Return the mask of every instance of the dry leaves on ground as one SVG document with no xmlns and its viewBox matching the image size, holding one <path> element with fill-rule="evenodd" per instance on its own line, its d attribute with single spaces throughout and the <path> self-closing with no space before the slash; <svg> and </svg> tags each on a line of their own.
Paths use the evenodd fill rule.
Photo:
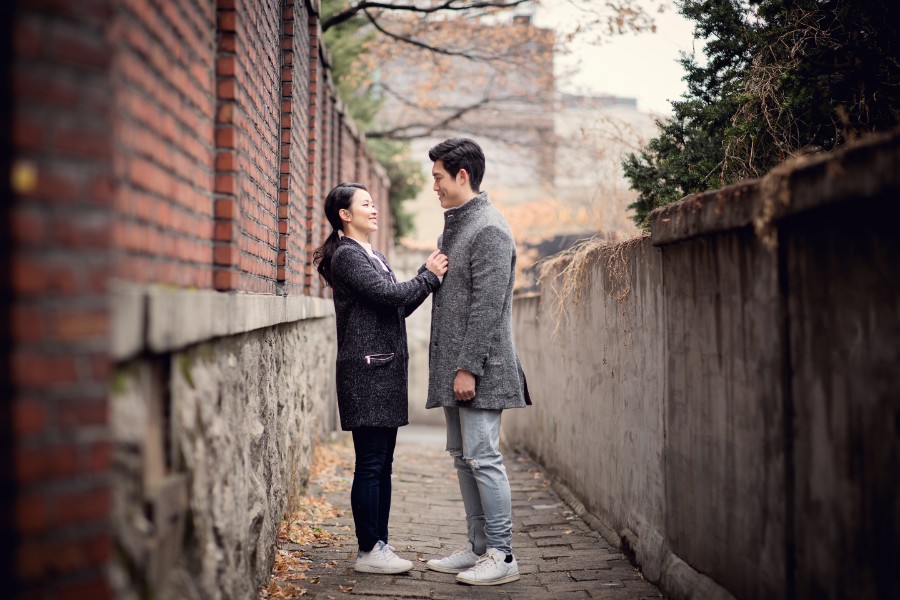
<svg viewBox="0 0 900 600">
<path fill-rule="evenodd" d="M 260 590 L 259 600 L 279 600 L 297 598 L 306 595 L 307 590 L 291 583 L 287 583 L 283 585 L 279 585 L 274 579 L 266 587 Z"/>
<path fill-rule="evenodd" d="M 322 496 L 303 496 L 298 498 L 293 512 L 279 524 L 277 540 L 282 543 L 290 542 L 304 546 L 324 547 L 338 544 L 340 538 L 325 527 L 329 522 L 340 516 L 340 512 L 336 509 Z M 259 591 L 259 600 L 278 600 L 305 596 L 309 590 L 302 588 L 298 583 L 316 584 L 320 578 L 307 576 L 311 563 L 310 559 L 303 556 L 302 550 L 290 550 L 277 547 L 271 581 Z M 352 471 L 352 447 L 345 440 L 331 444 L 320 444 L 315 448 L 310 469 L 310 480 L 325 492 L 347 489 L 345 472 Z M 350 586 L 340 586 L 342 592 L 349 593 L 355 582 L 350 582 Z M 337 561 L 327 561 L 325 568 L 337 567 Z"/>
<path fill-rule="evenodd" d="M 283 542 L 287 541 L 303 545 L 318 543 L 332 543 L 335 539 L 334 535 L 327 531 L 322 527 L 327 521 L 341 515 L 328 501 L 321 497 L 312 497 L 304 496 L 299 499 L 297 510 L 279 525 L 278 540 Z"/>
<path fill-rule="evenodd" d="M 349 490 L 350 479 L 344 474 L 353 472 L 353 450 L 350 437 L 346 436 L 338 442 L 327 444 L 319 444 L 314 448 L 310 471 L 310 480 L 316 482 L 321 488 L 323 492 L 342 491 Z"/>
</svg>

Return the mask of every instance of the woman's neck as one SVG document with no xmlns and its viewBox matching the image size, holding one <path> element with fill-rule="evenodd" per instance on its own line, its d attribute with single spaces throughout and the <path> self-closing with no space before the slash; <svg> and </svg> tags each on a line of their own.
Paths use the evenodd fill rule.
<svg viewBox="0 0 900 600">
<path fill-rule="evenodd" d="M 369 239 L 368 241 L 369 234 L 361 232 L 351 227 L 346 227 L 344 232 L 345 236 L 350 238 L 364 246 L 369 246 Z"/>
</svg>

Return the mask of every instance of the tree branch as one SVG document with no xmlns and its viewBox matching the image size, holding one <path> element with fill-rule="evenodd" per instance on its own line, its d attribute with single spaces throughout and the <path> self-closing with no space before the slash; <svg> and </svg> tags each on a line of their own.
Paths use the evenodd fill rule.
<svg viewBox="0 0 900 600">
<path fill-rule="evenodd" d="M 367 138 L 374 138 L 398 140 L 407 140 L 426 137 L 430 136 L 435 132 L 445 128 L 468 113 L 482 107 L 491 102 L 491 97 L 486 97 L 473 104 L 462 107 L 439 122 L 432 124 L 426 124 L 416 123 L 404 125 L 383 131 L 372 131 L 365 134 Z M 417 128 L 422 130 L 416 133 L 410 133 Z"/>
<path fill-rule="evenodd" d="M 431 45 L 421 41 L 387 30 L 379 23 L 375 17 L 365 10 L 364 13 L 376 30 L 389 38 L 441 55 L 461 57 L 473 61 L 491 61 L 496 59 L 490 56 L 480 56 L 463 51 L 446 49 Z"/>
<path fill-rule="evenodd" d="M 464 11 L 482 8 L 493 8 L 506 9 L 531 2 L 534 0 L 484 0 L 460 4 L 458 0 L 448 0 L 430 7 L 420 7 L 414 4 L 396 4 L 365 0 L 363 0 L 355 4 L 325 20 L 322 24 L 323 32 L 350 19 L 357 14 L 370 8 L 399 11 L 413 12 L 428 14 L 443 11 Z"/>
</svg>

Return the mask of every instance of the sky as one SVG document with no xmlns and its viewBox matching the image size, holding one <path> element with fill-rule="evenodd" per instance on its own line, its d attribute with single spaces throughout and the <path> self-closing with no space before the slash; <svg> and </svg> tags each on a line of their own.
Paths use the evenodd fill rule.
<svg viewBox="0 0 900 600">
<path fill-rule="evenodd" d="M 610 95 L 637 98 L 639 110 L 666 115 L 671 114 L 670 100 L 678 99 L 687 88 L 682 79 L 684 71 L 678 60 L 680 51 L 691 53 L 694 46 L 692 22 L 681 16 L 672 4 L 666 4 L 666 11 L 660 14 L 654 11 L 661 3 L 644 0 L 643 4 L 653 11 L 657 26 L 657 33 L 627 34 L 604 38 L 603 43 L 592 43 L 593 36 L 584 36 L 574 41 L 571 55 L 555 58 L 560 90 L 570 93 L 589 93 L 599 95 Z M 563 27 L 584 17 L 569 0 L 543 0 L 533 16 L 535 25 L 555 28 L 562 23 Z M 569 77 L 561 77 L 566 72 L 572 73 Z"/>
</svg>

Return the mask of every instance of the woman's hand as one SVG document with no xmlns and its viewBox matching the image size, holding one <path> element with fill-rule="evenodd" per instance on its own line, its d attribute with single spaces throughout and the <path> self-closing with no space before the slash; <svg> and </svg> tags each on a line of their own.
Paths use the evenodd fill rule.
<svg viewBox="0 0 900 600">
<path fill-rule="evenodd" d="M 448 260 L 447 256 L 441 253 L 440 250 L 434 250 L 426 261 L 426 268 L 437 276 L 442 277 L 447 272 L 448 264 Z"/>
</svg>

